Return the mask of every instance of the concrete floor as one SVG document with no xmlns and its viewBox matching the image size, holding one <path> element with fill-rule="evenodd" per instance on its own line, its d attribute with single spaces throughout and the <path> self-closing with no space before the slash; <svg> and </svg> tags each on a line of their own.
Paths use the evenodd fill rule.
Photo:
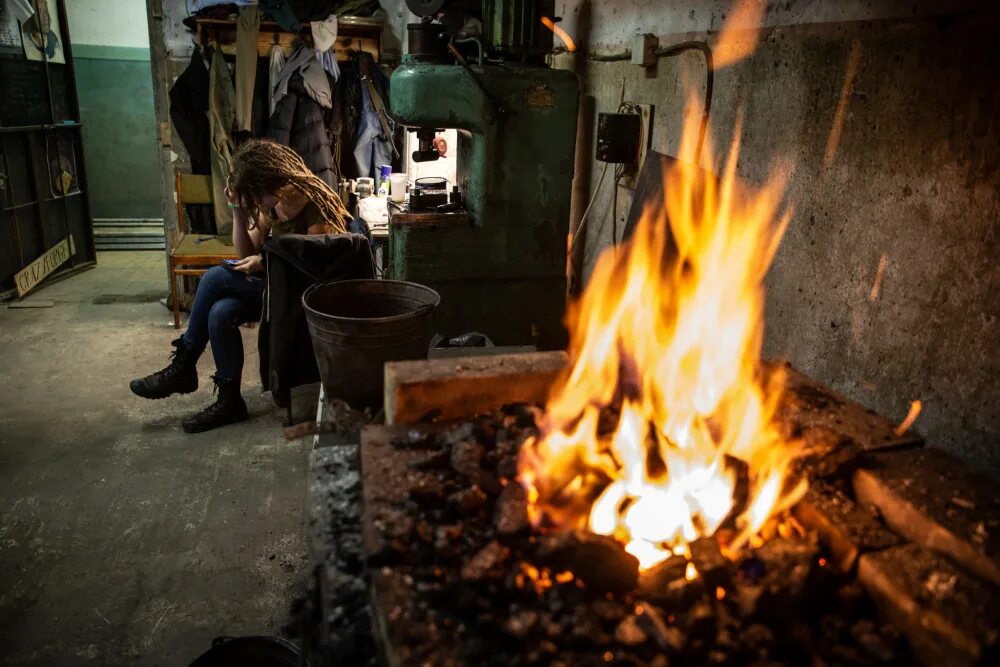
<svg viewBox="0 0 1000 667">
<path fill-rule="evenodd" d="M 307 567 L 304 537 L 305 468 L 311 438 L 288 444 L 281 433 L 282 414 L 260 390 L 254 330 L 244 330 L 247 352 L 244 393 L 253 416 L 250 422 L 194 436 L 182 432 L 180 418 L 212 402 L 210 353 L 200 363 L 202 387 L 192 395 L 148 402 L 129 393 L 128 380 L 163 367 L 175 332 L 169 312 L 156 301 L 166 290 L 162 252 L 119 252 L 101 254 L 96 269 L 39 290 L 28 301 L 54 303 L 50 308 L 14 309 L 0 306 L 0 655 L 7 664 L 58 665 L 185 665 L 205 650 L 216 635 L 279 634 L 295 596 L 304 589 Z"/>
</svg>

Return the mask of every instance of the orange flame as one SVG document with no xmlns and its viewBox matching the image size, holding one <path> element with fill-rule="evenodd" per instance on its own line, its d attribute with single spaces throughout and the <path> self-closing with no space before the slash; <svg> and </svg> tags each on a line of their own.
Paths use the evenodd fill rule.
<svg viewBox="0 0 1000 667">
<path fill-rule="evenodd" d="M 713 50 L 714 65 L 716 69 L 722 68 L 743 59 L 755 50 L 760 38 L 760 29 L 764 13 L 767 7 L 767 0 L 740 0 L 731 11 L 724 24 Z"/>
<path fill-rule="evenodd" d="M 572 336 L 569 368 L 554 388 L 541 421 L 541 436 L 525 443 L 520 458 L 520 481 L 526 488 L 533 522 L 561 529 L 582 529 L 617 538 L 647 569 L 675 553 L 685 553 L 688 542 L 714 533 L 729 517 L 737 532 L 729 546 L 735 550 L 757 534 L 768 520 L 797 501 L 805 490 L 805 482 L 791 483 L 787 477 L 797 444 L 783 440 L 772 418 L 784 381 L 777 373 L 765 378 L 759 365 L 762 332 L 763 280 L 791 214 L 780 205 L 786 177 L 779 172 L 757 193 L 739 186 L 735 175 L 738 142 L 734 140 L 721 179 L 710 178 L 693 164 L 680 163 L 665 174 L 663 208 L 647 207 L 629 244 L 617 252 L 605 250 L 581 299 L 570 307 L 567 317 Z M 681 152 L 699 136 L 696 115 L 692 114 L 684 129 Z M 747 482 L 746 502 L 736 502 L 737 482 L 745 466 Z"/>
<path fill-rule="evenodd" d="M 542 24 L 554 33 L 563 43 L 567 52 L 576 52 L 576 47 L 575 42 L 569 34 L 563 29 L 546 16 L 542 16 L 540 20 Z"/>
</svg>

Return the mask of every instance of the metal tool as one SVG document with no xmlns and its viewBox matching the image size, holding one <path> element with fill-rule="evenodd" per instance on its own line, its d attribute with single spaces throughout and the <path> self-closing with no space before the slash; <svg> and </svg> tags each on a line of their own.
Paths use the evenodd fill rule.
<svg viewBox="0 0 1000 667">
<path fill-rule="evenodd" d="M 427 163 L 440 158 L 432 140 L 443 127 L 457 129 L 457 183 L 461 189 L 460 203 L 455 209 L 455 197 L 434 204 L 433 212 L 465 209 L 472 224 L 438 225 L 389 224 L 393 254 L 392 277 L 428 284 L 443 295 L 436 316 L 436 326 L 443 335 L 478 329 L 488 334 L 500 345 L 535 344 L 548 348 L 560 346 L 566 337 L 561 322 L 565 307 L 565 268 L 579 92 L 575 74 L 547 67 L 545 55 L 552 50 L 553 34 L 541 21 L 542 16 L 553 18 L 555 0 L 407 0 L 407 6 L 423 20 L 409 25 L 409 50 L 392 76 L 390 91 L 393 118 L 417 134 L 418 144 L 413 160 Z M 469 15 L 481 19 L 482 34 L 472 38 L 461 32 Z M 420 195 L 411 190 L 411 211 Z M 448 261 L 433 261 L 442 254 L 446 248 Z"/>
</svg>

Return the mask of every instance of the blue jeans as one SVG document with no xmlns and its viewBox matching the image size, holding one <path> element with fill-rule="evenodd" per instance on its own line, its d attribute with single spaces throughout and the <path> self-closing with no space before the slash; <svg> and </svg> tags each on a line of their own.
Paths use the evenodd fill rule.
<svg viewBox="0 0 1000 667">
<path fill-rule="evenodd" d="M 223 382 L 241 379 L 244 360 L 243 341 L 238 328 L 241 324 L 259 319 L 262 307 L 262 297 L 265 287 L 265 281 L 262 275 L 251 276 L 222 266 L 217 266 L 208 270 L 198 285 L 191 311 L 187 329 L 182 337 L 184 344 L 199 356 L 210 341 L 216 365 L 216 378 Z"/>
</svg>

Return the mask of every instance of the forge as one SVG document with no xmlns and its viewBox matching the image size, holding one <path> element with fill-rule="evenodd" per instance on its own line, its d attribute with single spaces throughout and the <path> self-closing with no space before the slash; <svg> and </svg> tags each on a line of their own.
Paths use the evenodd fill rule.
<svg viewBox="0 0 1000 667">
<path fill-rule="evenodd" d="M 784 371 L 788 380 L 775 416 L 782 434 L 800 439 L 804 452 L 794 465 L 809 481 L 809 491 L 738 550 L 731 550 L 732 521 L 726 521 L 710 536 L 690 541 L 686 552 L 643 569 L 620 541 L 586 531 L 532 525 L 527 494 L 518 480 L 518 457 L 523 444 L 537 438 L 547 387 L 566 360 L 562 353 L 535 354 L 393 363 L 387 373 L 388 425 L 365 427 L 360 448 L 362 511 L 360 527 L 376 646 L 386 665 L 535 664 L 539 665 L 800 664 L 989 664 L 996 656 L 998 604 L 988 591 L 997 580 L 999 507 L 990 483 L 909 431 L 780 363 L 763 364 Z M 493 410 L 462 396 L 495 396 Z"/>
<path fill-rule="evenodd" d="M 1000 660 L 1000 506 L 989 480 L 929 444 L 914 428 L 922 404 L 914 400 L 904 421 L 893 421 L 777 360 L 763 360 L 765 280 L 795 209 L 792 163 L 772 158 L 752 182 L 737 176 L 742 142 L 748 138 L 737 112 L 730 141 L 716 151 L 706 123 L 712 84 L 703 98 L 688 91 L 680 136 L 669 156 L 648 149 L 635 181 L 625 232 L 597 254 L 582 293 L 572 295 L 564 319 L 570 341 L 565 351 L 386 363 L 383 424 L 365 426 L 354 458 L 361 509 L 353 519 L 356 556 L 352 591 L 371 618 L 370 648 L 388 665 L 606 665 L 665 667 L 672 665 L 987 665 Z M 739 62 L 756 46 L 731 20 L 705 60 L 709 71 Z M 604 113 L 598 129 L 598 159 L 610 148 L 600 143 L 622 119 Z M 341 603 L 327 618 L 356 618 L 360 612 Z M 638 37 L 629 56 L 636 65 L 647 48 Z M 649 55 L 675 54 L 694 47 L 682 42 Z M 571 253 L 593 199 L 566 244 Z M 642 113 L 620 97 L 619 112 Z M 615 188 L 624 181 L 625 168 L 615 168 Z M 357 638 L 346 625 L 330 634 Z M 476 304 L 491 308 L 489 291 Z M 868 300 L 878 299 L 879 276 Z"/>
<path fill-rule="evenodd" d="M 993 664 L 998 658 L 1000 602 L 993 592 L 1000 583 L 1000 505 L 989 481 L 925 442 L 913 428 L 920 403 L 897 424 L 779 361 L 761 361 L 765 277 L 790 217 L 781 169 L 761 185 L 749 186 L 735 177 L 739 142 L 734 139 L 718 176 L 682 160 L 647 161 L 628 241 L 602 252 L 585 291 L 568 309 L 569 349 L 559 352 L 393 362 L 385 365 L 385 424 L 364 427 L 358 457 L 361 510 L 355 522 L 360 551 L 355 569 L 355 600 L 371 611 L 371 647 L 387 665 L 766 665 Z M 703 143 L 694 114 L 685 128 L 681 148 Z M 339 604 L 337 618 L 354 617 Z M 368 603 L 356 594 L 363 580 Z"/>
</svg>

